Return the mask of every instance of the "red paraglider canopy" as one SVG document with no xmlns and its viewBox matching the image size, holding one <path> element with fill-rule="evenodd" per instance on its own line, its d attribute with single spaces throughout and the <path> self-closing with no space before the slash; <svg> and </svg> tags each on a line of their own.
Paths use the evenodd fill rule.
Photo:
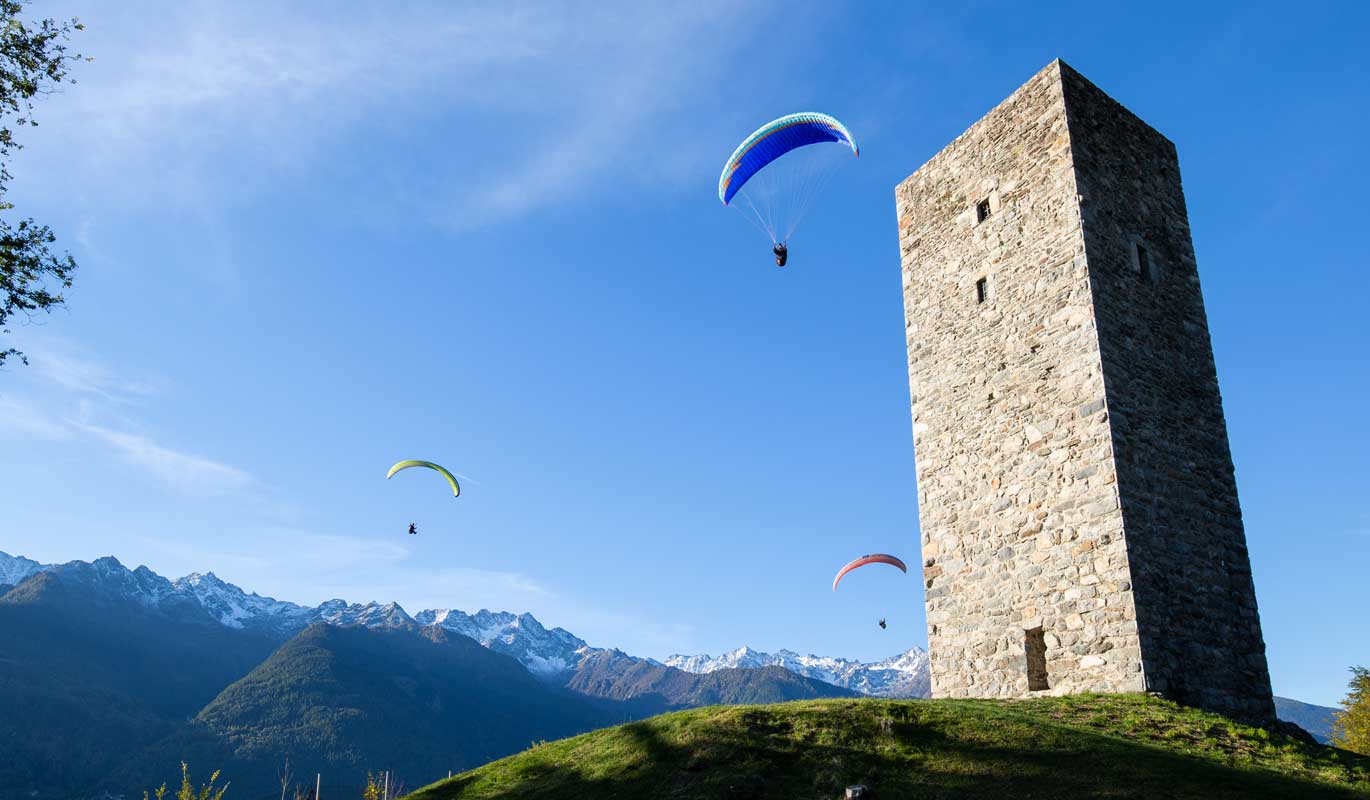
<svg viewBox="0 0 1370 800">
<path fill-rule="evenodd" d="M 886 554 L 868 554 L 854 560 L 845 565 L 837 574 L 833 582 L 833 590 L 835 591 L 840 581 L 848 572 L 865 565 L 875 563 L 885 563 L 896 567 L 907 574 L 907 567 L 899 558 Z"/>
</svg>

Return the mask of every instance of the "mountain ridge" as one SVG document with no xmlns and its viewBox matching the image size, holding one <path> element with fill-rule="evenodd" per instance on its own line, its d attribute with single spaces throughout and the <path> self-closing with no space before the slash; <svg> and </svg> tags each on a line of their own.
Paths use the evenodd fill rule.
<svg viewBox="0 0 1370 800">
<path fill-rule="evenodd" d="M 931 693 L 926 651 L 919 647 L 873 662 L 805 654 L 783 648 L 771 654 L 744 646 L 717 656 L 672 654 L 662 661 L 630 655 L 615 648 L 595 647 L 561 627 L 545 628 L 532 614 L 481 610 L 469 613 L 454 609 L 427 609 L 411 616 L 397 603 L 352 603 L 336 598 L 311 607 L 248 592 L 208 571 L 170 580 L 143 566 L 130 570 L 112 556 L 60 564 L 46 564 L 0 551 L 0 598 L 39 573 L 58 573 L 73 577 L 98 577 L 123 587 L 147 607 L 198 608 L 207 617 L 232 630 L 257 629 L 285 640 L 314 623 L 371 626 L 435 625 L 473 639 L 487 648 L 513 657 L 533 675 L 560 685 L 622 685 L 623 675 L 606 678 L 603 668 L 609 662 L 625 673 L 639 664 L 676 669 L 699 676 L 726 669 L 779 666 L 797 675 L 869 696 L 889 698 L 926 698 Z M 1331 731 L 1328 721 L 1337 709 L 1276 696 L 1281 719 L 1301 724 L 1324 742 Z"/>
<path fill-rule="evenodd" d="M 130 570 L 111 557 L 44 568 L 18 563 L 26 578 L 0 598 L 0 737 L 7 758 L 0 760 L 0 800 L 88 797 L 104 788 L 127 795 L 173 776 L 180 759 L 230 769 L 239 792 L 266 797 L 278 756 L 289 756 L 298 770 L 312 764 L 354 787 L 366 769 L 383 765 L 424 780 L 514 751 L 534 741 L 704 703 L 734 703 L 849 696 L 848 691 L 782 670 L 731 669 L 700 676 L 587 644 L 562 629 L 546 629 L 531 614 L 433 612 L 417 622 L 397 604 L 326 602 L 312 609 L 244 593 L 207 573 L 170 581 L 143 567 Z"/>
<path fill-rule="evenodd" d="M 782 649 L 773 654 L 744 646 L 716 657 L 704 654 L 689 656 L 676 654 L 667 657 L 662 663 L 696 674 L 706 674 L 726 668 L 758 668 L 778 666 L 800 675 L 871 696 L 893 698 L 926 698 L 930 696 L 930 675 L 926 649 L 915 646 L 902 653 L 874 662 L 863 662 L 851 659 L 800 654 L 792 650 Z"/>
<path fill-rule="evenodd" d="M 804 655 L 786 649 L 770 655 L 744 647 L 715 659 L 708 656 L 671 656 L 663 662 L 627 654 L 615 648 L 595 647 L 561 627 L 547 628 L 531 614 L 481 610 L 469 613 L 454 609 L 427 609 L 411 615 L 396 602 L 353 603 L 335 598 L 311 607 L 248 592 L 210 572 L 194 572 L 178 579 L 167 579 L 143 565 L 131 570 L 109 555 L 91 562 L 73 561 L 62 564 L 44 564 L 0 551 L 0 584 L 15 576 L 18 582 L 41 571 L 97 578 L 119 587 L 150 608 L 195 606 L 227 628 L 265 631 L 284 640 L 315 622 L 368 626 L 434 625 L 474 639 L 489 649 L 514 657 L 532 674 L 555 683 L 566 683 L 600 653 L 613 653 L 629 662 L 671 667 L 700 676 L 724 669 L 780 666 L 797 675 L 872 696 L 917 698 L 929 696 L 926 651 L 917 647 L 878 662 L 865 663 L 850 659 Z M 728 659 L 741 653 L 749 657 Z"/>
</svg>

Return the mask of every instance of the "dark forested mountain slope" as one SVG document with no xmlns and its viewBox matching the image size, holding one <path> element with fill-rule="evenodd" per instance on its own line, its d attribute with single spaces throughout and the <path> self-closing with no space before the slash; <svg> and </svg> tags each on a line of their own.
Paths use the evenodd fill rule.
<svg viewBox="0 0 1370 800">
<path fill-rule="evenodd" d="M 323 773 L 333 783 L 361 784 L 368 770 L 390 770 L 412 786 L 522 750 L 535 740 L 558 738 L 599 727 L 614 718 L 596 703 L 533 677 L 511 657 L 490 651 L 469 638 L 433 627 L 341 627 L 319 623 L 302 631 L 246 676 L 226 688 L 189 723 L 129 764 L 108 788 L 133 794 L 164 775 L 175 776 L 181 759 L 225 770 L 239 798 L 252 798 L 278 787 L 276 774 L 287 756 L 296 774 Z"/>
<path fill-rule="evenodd" d="M 1310 704 L 1287 698 L 1276 696 L 1274 700 L 1278 717 L 1282 720 L 1295 723 L 1307 731 L 1322 743 L 1327 743 L 1332 735 L 1335 718 L 1341 709 Z"/>
<path fill-rule="evenodd" d="M 0 598 L 0 730 L 0 797 L 69 797 L 74 791 L 90 787 L 126 754 L 165 735 L 211 700 L 224 686 L 247 673 L 280 643 L 267 636 L 226 628 L 190 607 L 149 608 L 126 595 L 124 583 L 139 577 L 108 558 L 31 575 Z"/>
<path fill-rule="evenodd" d="M 703 674 L 688 673 L 678 669 L 628 657 L 614 651 L 601 651 L 583 660 L 566 684 L 572 690 L 595 697 L 629 702 L 642 713 L 649 714 L 675 709 L 713 704 L 768 703 L 802 699 L 857 697 L 858 693 L 798 675 L 780 667 L 722 669 Z"/>
</svg>

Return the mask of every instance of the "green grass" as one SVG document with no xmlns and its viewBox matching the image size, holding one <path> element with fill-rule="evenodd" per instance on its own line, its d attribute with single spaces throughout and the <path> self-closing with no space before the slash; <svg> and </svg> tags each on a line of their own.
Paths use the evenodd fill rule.
<svg viewBox="0 0 1370 800">
<path fill-rule="evenodd" d="M 653 798 L 680 800 L 731 798 L 837 798 L 848 783 L 867 783 L 882 798 L 1144 798 L 1349 798 L 1370 796 L 1370 758 L 1299 741 L 1144 695 L 1099 695 L 1014 701 L 888 701 L 871 699 L 804 701 L 765 706 L 708 707 L 679 712 L 549 743 L 423 788 L 408 797 L 414 800 Z"/>
</svg>

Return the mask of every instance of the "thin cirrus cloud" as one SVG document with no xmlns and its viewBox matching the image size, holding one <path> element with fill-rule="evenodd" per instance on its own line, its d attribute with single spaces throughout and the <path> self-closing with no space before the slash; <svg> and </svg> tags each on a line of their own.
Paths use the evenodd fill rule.
<svg viewBox="0 0 1370 800">
<path fill-rule="evenodd" d="M 413 557 L 409 539 L 327 533 L 302 528 L 270 526 L 241 529 L 233 538 L 211 543 L 144 536 L 139 542 L 156 558 L 162 568 L 176 574 L 214 569 L 220 577 L 248 590 L 308 606 L 339 596 L 350 603 L 397 602 L 410 614 L 427 608 L 523 608 L 554 597 L 552 591 L 534 578 L 516 570 L 406 565 L 401 571 L 397 566 Z"/>
<path fill-rule="evenodd" d="M 176 486 L 221 490 L 235 490 L 247 488 L 257 483 L 250 474 L 240 469 L 208 458 L 168 448 L 145 436 L 89 424 L 71 423 L 73 427 L 92 435 L 112 446 L 130 461 L 145 468 L 166 483 Z"/>
<path fill-rule="evenodd" d="M 689 132 L 708 125 L 689 110 L 716 73 L 733 37 L 718 35 L 739 24 L 746 11 L 744 6 L 694 5 L 687 13 L 657 9 L 645 15 L 631 15 L 599 30 L 603 39 L 581 43 L 574 51 L 600 53 L 554 91 L 575 98 L 574 108 L 563 108 L 558 102 L 530 110 L 552 134 L 528 149 L 529 156 L 512 164 L 470 197 L 468 211 L 479 212 L 476 219 L 519 215 L 560 198 L 600 176 L 624 177 L 628 165 L 638 178 L 659 178 L 650 160 L 629 156 L 634 140 L 651 138 L 653 151 L 691 159 Z"/>
<path fill-rule="evenodd" d="M 14 337 L 17 346 L 28 355 L 29 363 L 18 375 L 24 383 L 32 381 L 31 386 L 46 385 L 50 388 L 61 388 L 69 396 L 109 406 L 129 406 L 162 392 L 171 384 L 163 378 L 147 375 L 129 377 L 129 370 L 115 367 L 92 355 L 89 348 L 73 339 L 47 331 L 40 325 L 33 325 Z"/>
<path fill-rule="evenodd" d="M 535 579 L 518 571 L 469 568 L 460 567 L 427 570 L 406 568 L 401 581 L 398 574 L 393 581 L 372 572 L 348 582 L 348 592 L 356 596 L 344 598 L 351 602 L 396 601 L 411 614 L 424 609 L 458 609 L 470 612 L 483 608 L 497 609 L 525 609 L 551 602 L 553 595 L 551 590 Z"/>
<path fill-rule="evenodd" d="M 70 439 L 85 435 L 112 447 L 118 454 L 170 486 L 218 492 L 243 490 L 258 484 L 248 472 L 208 457 L 169 447 L 146 434 L 131 431 L 139 426 L 125 416 L 161 392 L 164 381 L 125 377 L 124 371 L 110 367 L 72 341 L 59 337 L 45 336 L 24 344 L 31 357 L 31 374 L 23 374 L 26 391 L 0 398 L 0 424 L 15 431 L 50 440 Z"/>
<path fill-rule="evenodd" d="M 136 381 L 122 378 L 101 363 L 55 349 L 47 349 L 41 357 L 33 360 L 32 366 L 42 377 L 64 388 L 81 394 L 92 395 L 113 403 L 127 403 L 138 397 L 145 397 L 158 392 L 158 385 L 150 381 Z"/>
<path fill-rule="evenodd" d="M 202 456 L 168 447 L 148 436 L 42 413 L 32 404 L 8 397 L 0 399 L 0 426 L 16 432 L 51 440 L 68 440 L 83 434 L 93 437 L 110 446 L 128 461 L 145 468 L 149 474 L 174 487 L 216 492 L 228 492 L 245 490 L 259 485 L 255 478 L 245 470 Z"/>
<path fill-rule="evenodd" d="M 96 60 L 73 70 L 80 82 L 43 104 L 41 137 L 32 134 L 19 182 L 30 195 L 73 185 L 85 206 L 200 209 L 206 214 L 317 172 L 365 181 L 369 207 L 421 212 L 431 223 L 458 227 L 516 217 L 574 194 L 596 191 L 624 180 L 653 180 L 697 166 L 692 131 L 711 124 L 697 112 L 739 44 L 735 31 L 753 11 L 746 3 L 702 2 L 684 6 L 635 4 L 614 8 L 593 4 L 574 9 L 501 5 L 370 6 L 344 15 L 296 4 L 147 4 L 139 14 L 106 9 L 80 15 L 87 27 L 75 43 Z M 635 137 L 656 137 L 663 157 L 655 164 L 622 156 Z M 52 181 L 52 177 L 76 171 L 80 181 Z"/>
<path fill-rule="evenodd" d="M 427 568 L 411 564 L 398 568 L 413 555 L 407 546 L 372 537 L 327 534 L 277 528 L 242 532 L 230 543 L 223 543 L 217 548 L 151 539 L 144 543 L 182 571 L 197 571 L 212 563 L 218 575 L 250 590 L 306 606 L 339 597 L 350 603 L 397 602 L 410 614 L 431 608 L 473 610 L 481 608 L 520 609 L 553 602 L 553 591 L 534 578 L 519 571 L 460 567 Z M 230 576 L 246 576 L 242 582 Z"/>
<path fill-rule="evenodd" d="M 379 538 L 328 533 L 296 528 L 270 526 L 261 528 L 251 527 L 239 531 L 231 538 L 207 543 L 162 537 L 140 537 L 140 545 L 157 558 L 160 567 L 176 575 L 213 569 L 220 578 L 236 583 L 249 592 L 255 591 L 296 603 L 316 603 L 335 594 L 326 588 L 327 578 L 353 570 L 369 573 L 404 560 L 411 554 L 406 544 Z M 303 582 L 307 595 L 313 585 L 315 597 L 297 595 Z M 352 602 L 366 602 L 348 597 Z"/>
<path fill-rule="evenodd" d="M 0 397 L 0 425 L 13 431 L 46 439 L 60 440 L 73 438 L 74 433 L 67 425 L 53 420 L 11 397 Z"/>
</svg>

